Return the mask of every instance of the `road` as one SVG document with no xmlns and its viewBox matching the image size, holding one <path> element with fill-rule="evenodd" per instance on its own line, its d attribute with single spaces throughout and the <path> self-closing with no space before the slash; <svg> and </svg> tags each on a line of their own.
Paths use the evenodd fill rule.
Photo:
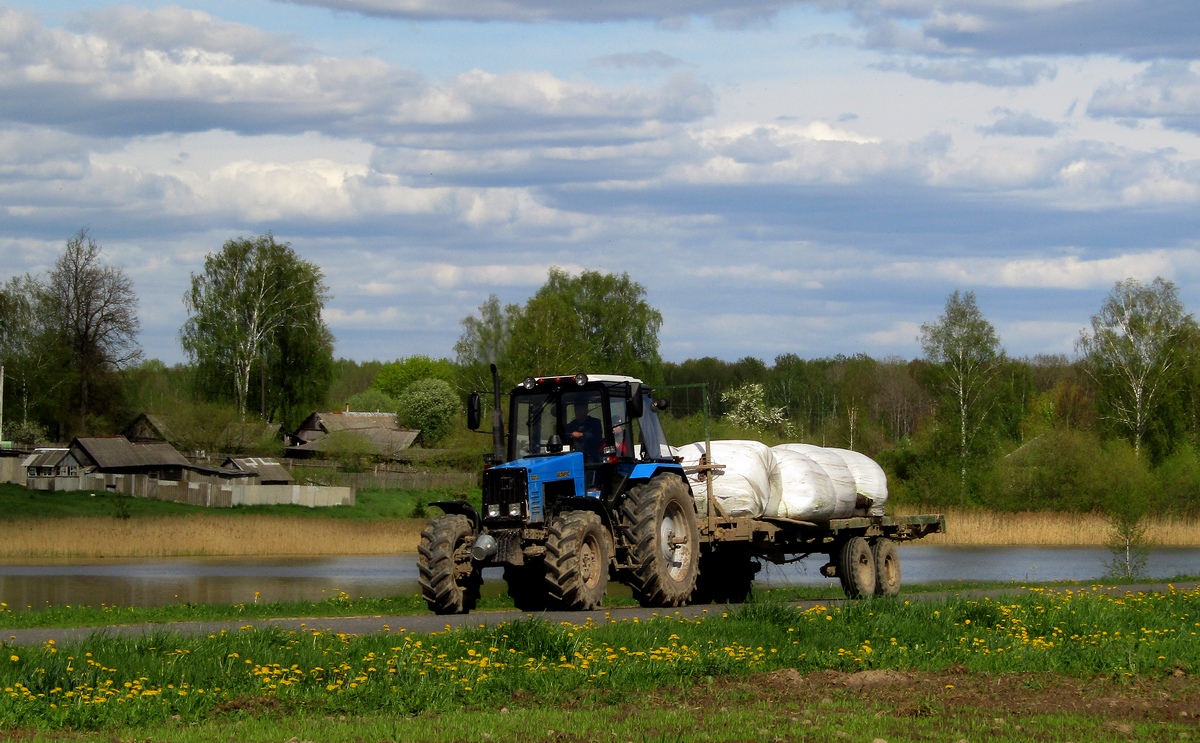
<svg viewBox="0 0 1200 743">
<path fill-rule="evenodd" d="M 175 632 L 183 634 L 208 634 L 252 628 L 277 627 L 290 630 L 313 631 L 359 635 L 382 632 L 397 633 L 433 633 L 464 627 L 492 626 L 535 616 L 551 623 L 567 622 L 575 625 L 596 624 L 621 621 L 644 621 L 660 616 L 696 619 L 736 610 L 736 606 L 714 605 L 693 605 L 674 609 L 651 609 L 636 607 L 617 607 L 588 612 L 546 612 L 534 614 L 512 610 L 482 611 L 467 615 L 437 616 L 432 614 L 379 616 L 278 618 L 246 621 L 208 621 L 15 630 L 0 630 L 0 639 L 14 646 L 40 645 L 52 639 L 58 645 L 86 639 L 94 634 L 117 635 L 143 635 L 160 632 Z M 953 595 L 975 598 L 996 597 L 1019 592 L 1020 588 L 931 593 L 904 593 L 901 597 L 913 600 L 938 599 Z M 1128 592 L 1167 592 L 1172 585 L 1178 590 L 1194 590 L 1198 582 L 1171 583 L 1104 586 L 1101 590 L 1119 595 Z M 837 606 L 845 603 L 845 599 L 795 602 L 798 608 L 809 608 L 816 605 Z"/>
</svg>

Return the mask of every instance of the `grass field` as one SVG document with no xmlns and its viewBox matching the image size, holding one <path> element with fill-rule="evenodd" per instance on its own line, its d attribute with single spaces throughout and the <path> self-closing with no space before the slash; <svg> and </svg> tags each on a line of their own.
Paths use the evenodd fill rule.
<svg viewBox="0 0 1200 743">
<path fill-rule="evenodd" d="M 199 637 L 165 633 L 141 637 L 96 636 L 66 645 L 0 649 L 0 728 L 16 739 L 151 740 L 341 741 L 460 740 L 874 740 L 1176 740 L 1199 733 L 1200 689 L 1194 670 L 1200 667 L 1200 591 L 1110 595 L 1094 591 L 1037 589 L 998 599 L 878 600 L 800 610 L 778 601 L 763 601 L 696 621 L 673 617 L 578 626 L 531 619 L 490 627 L 421 635 L 399 633 L 359 636 L 252 629 Z"/>
</svg>

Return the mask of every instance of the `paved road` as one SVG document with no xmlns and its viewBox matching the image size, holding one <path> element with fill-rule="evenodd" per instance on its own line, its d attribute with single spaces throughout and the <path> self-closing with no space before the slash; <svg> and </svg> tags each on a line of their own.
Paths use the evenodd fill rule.
<svg viewBox="0 0 1200 743">
<path fill-rule="evenodd" d="M 144 635 L 159 632 L 176 632 L 184 634 L 213 634 L 223 630 L 234 631 L 249 627 L 257 628 L 278 627 L 286 629 L 354 634 L 415 632 L 428 633 L 463 627 L 491 626 L 534 616 L 554 623 L 565 622 L 577 625 L 637 620 L 643 621 L 659 616 L 675 616 L 693 619 L 719 614 L 737 607 L 718 605 L 696 605 L 672 609 L 648 609 L 637 607 L 610 608 L 589 612 L 548 612 L 533 614 L 511 610 L 477 612 L 469 615 L 439 616 L 428 614 L 415 615 L 314 618 L 282 618 L 246 621 L 184 622 L 50 629 L 0 630 L 0 640 L 12 645 L 38 645 L 52 639 L 58 645 L 88 638 L 94 634 L 115 635 Z M 1167 592 L 1172 584 L 1178 590 L 1192 590 L 1200 584 L 1195 582 L 1107 586 L 1101 589 L 1108 593 L 1143 592 Z M 955 595 L 977 598 L 994 597 L 1020 592 L 1019 588 L 944 593 L 905 593 L 902 597 L 912 599 L 934 599 Z M 807 608 L 817 605 L 836 606 L 846 603 L 844 599 L 796 602 L 796 607 Z"/>
</svg>

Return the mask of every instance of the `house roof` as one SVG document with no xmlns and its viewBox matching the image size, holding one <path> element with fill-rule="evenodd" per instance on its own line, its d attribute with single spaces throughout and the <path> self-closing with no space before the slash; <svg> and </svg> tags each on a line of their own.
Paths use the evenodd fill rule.
<svg viewBox="0 0 1200 743">
<path fill-rule="evenodd" d="M 276 460 L 268 458 L 246 457 L 230 457 L 223 463 L 222 467 L 235 469 L 247 473 L 257 473 L 262 483 L 291 483 L 293 479 L 289 470 Z"/>
<path fill-rule="evenodd" d="M 309 416 L 301 425 L 299 430 L 308 430 L 319 429 L 328 433 L 344 430 L 382 429 L 392 429 L 397 430 L 396 417 L 395 413 L 365 412 L 326 412 L 318 411 Z"/>
<path fill-rule="evenodd" d="M 373 448 L 375 455 L 390 457 L 411 446 L 420 432 L 416 430 L 387 428 L 362 428 L 360 429 L 342 429 L 353 435 L 360 437 Z M 345 437 L 333 436 L 323 436 L 312 441 L 299 445 L 288 447 L 289 451 L 303 454 L 319 452 L 323 453 L 343 450 L 347 443 Z"/>
<path fill-rule="evenodd" d="M 157 467 L 186 467 L 190 463 L 169 444 L 161 443 L 133 444 L 121 435 L 109 437 L 78 437 L 72 443 L 71 448 L 79 448 L 95 466 L 101 469 L 152 468 Z"/>
<path fill-rule="evenodd" d="M 41 468 L 48 468 L 57 467 L 62 460 L 68 455 L 70 450 L 65 448 L 41 448 L 34 451 L 35 452 L 22 462 L 22 466 L 26 468 L 36 467 Z"/>
<path fill-rule="evenodd" d="M 152 441 L 174 441 L 175 438 L 170 425 L 164 417 L 151 413 L 141 413 L 120 433 L 128 439 L 135 442 Z"/>
</svg>

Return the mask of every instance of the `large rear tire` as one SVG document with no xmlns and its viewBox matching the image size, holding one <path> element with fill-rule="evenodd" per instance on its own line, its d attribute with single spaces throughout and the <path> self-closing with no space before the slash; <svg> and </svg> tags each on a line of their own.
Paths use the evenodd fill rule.
<svg viewBox="0 0 1200 743">
<path fill-rule="evenodd" d="M 589 511 L 569 511 L 554 518 L 549 525 L 545 556 L 545 578 L 550 600 L 566 610 L 591 610 L 601 605 L 606 591 L 610 559 L 609 538 L 599 515 Z"/>
<path fill-rule="evenodd" d="M 876 595 L 893 597 L 899 595 L 901 583 L 901 569 L 898 551 L 894 542 L 886 537 L 880 537 L 871 544 L 872 554 L 875 566 L 876 581 L 875 590 Z"/>
<path fill-rule="evenodd" d="M 503 574 L 509 595 L 518 610 L 529 612 L 541 612 L 550 608 L 549 589 L 546 579 L 546 569 L 542 560 L 528 560 L 525 564 L 518 566 L 505 566 Z"/>
<path fill-rule="evenodd" d="M 428 522 L 422 533 L 418 550 L 419 581 L 423 597 L 430 609 L 440 615 L 467 613 L 475 607 L 482 582 L 481 571 L 471 563 L 470 548 L 474 535 L 470 520 L 462 514 L 452 514 L 439 517 Z"/>
<path fill-rule="evenodd" d="M 621 507 L 622 524 L 630 549 L 630 561 L 634 566 L 630 572 L 629 582 L 634 596 L 643 607 L 670 607 L 684 605 L 689 601 L 696 587 L 699 558 L 699 532 L 693 500 L 681 478 L 668 474 L 654 477 L 649 482 L 631 489 Z"/>
<path fill-rule="evenodd" d="M 842 546 L 837 567 L 837 572 L 844 592 L 848 598 L 856 599 L 874 595 L 876 582 L 875 564 L 870 545 L 864 537 L 852 537 Z"/>
<path fill-rule="evenodd" d="M 692 599 L 692 603 L 743 603 L 750 597 L 754 579 L 761 566 L 755 562 L 748 545 L 741 543 L 714 544 L 710 549 L 701 551 L 697 584 Z"/>
</svg>

